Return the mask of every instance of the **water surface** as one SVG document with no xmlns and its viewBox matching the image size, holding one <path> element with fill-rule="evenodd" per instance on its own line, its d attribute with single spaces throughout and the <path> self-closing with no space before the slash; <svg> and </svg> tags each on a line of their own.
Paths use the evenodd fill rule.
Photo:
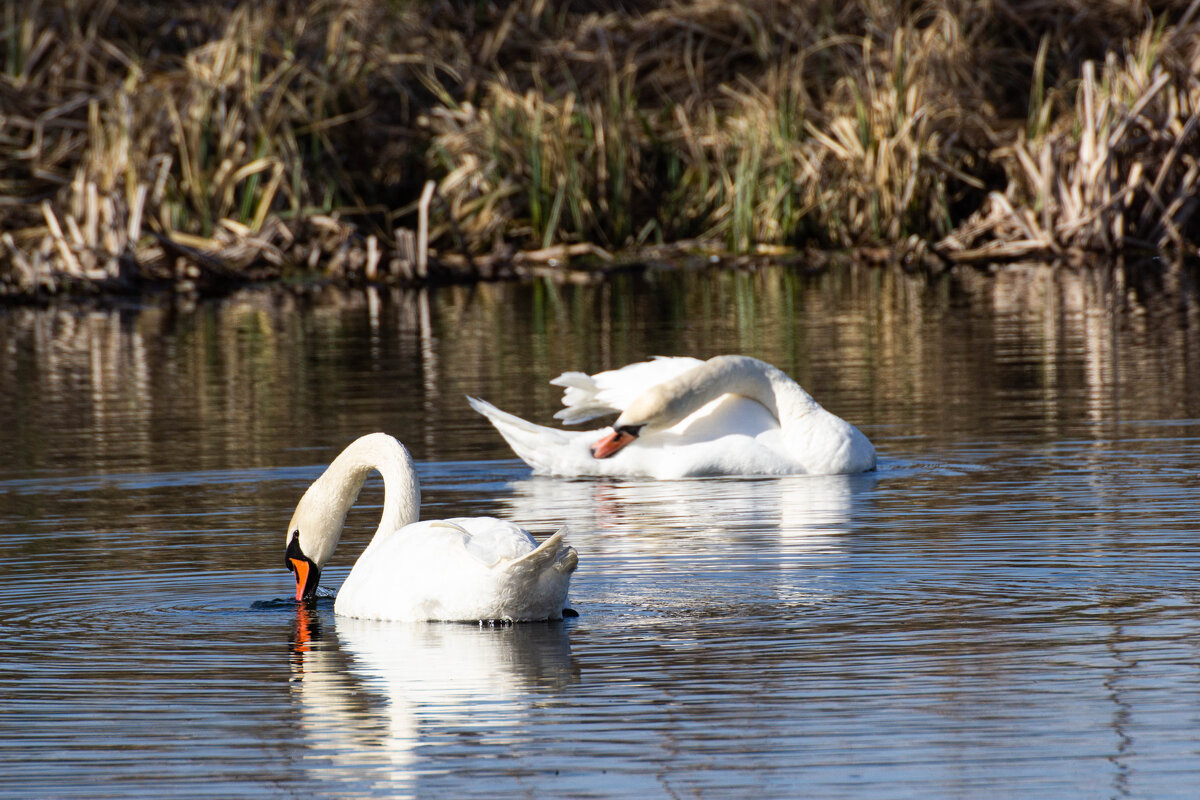
<svg viewBox="0 0 1200 800">
<path fill-rule="evenodd" d="M 1186 275 L 1167 288 L 1109 277 L 1030 269 L 994 276 L 970 272 L 929 281 L 883 270 L 809 275 L 785 271 L 628 276 L 603 284 L 445 288 L 428 294 L 324 291 L 296 299 L 254 292 L 194 308 L 4 310 L 0 315 L 0 504 L 0 628 L 7 648 L 0 673 L 0 796 L 23 797 L 951 797 L 1193 797 L 1200 774 L 1200 488 L 1200 305 Z M 570 600 L 581 616 L 561 623 L 507 627 L 380 624 L 334 618 L 328 598 L 311 611 L 295 607 L 282 561 L 284 526 L 301 492 L 349 439 L 378 428 L 399 436 L 418 458 L 427 516 L 494 514 L 521 522 L 541 536 L 564 524 L 581 557 Z M 462 398 L 468 392 L 545 423 L 559 399 L 546 380 L 566 369 L 604 369 L 655 354 L 707 355 L 741 351 L 776 363 L 872 438 L 882 456 L 878 472 L 851 477 L 727 478 L 662 483 L 534 477 Z M 323 584 L 335 590 L 378 519 L 382 488 L 370 482 Z"/>
</svg>

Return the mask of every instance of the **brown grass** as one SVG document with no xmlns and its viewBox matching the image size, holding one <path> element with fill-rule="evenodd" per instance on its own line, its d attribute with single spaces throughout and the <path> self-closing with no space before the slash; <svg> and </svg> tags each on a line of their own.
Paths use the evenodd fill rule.
<svg viewBox="0 0 1200 800">
<path fill-rule="evenodd" d="M 0 292 L 23 295 L 78 289 L 137 291 L 155 285 L 202 289 L 302 272 L 360 279 L 411 281 L 505 274 L 511 265 L 667 243 L 741 253 L 792 247 L 889 247 L 943 261 L 992 261 L 1031 256 L 1062 259 L 1140 249 L 1193 257 L 1200 239 L 1195 207 L 1200 171 L 1200 1 L 991 0 L 662 2 L 611 1 L 588 13 L 539 0 L 499 4 L 349 0 L 288 4 L 189 4 L 169 13 L 156 4 L 110 0 L 33 0 L 4 6 L 0 43 Z"/>
</svg>

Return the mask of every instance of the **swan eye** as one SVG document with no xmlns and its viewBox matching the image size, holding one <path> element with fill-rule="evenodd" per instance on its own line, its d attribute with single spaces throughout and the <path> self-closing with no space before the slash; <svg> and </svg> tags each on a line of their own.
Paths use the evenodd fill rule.
<svg viewBox="0 0 1200 800">
<path fill-rule="evenodd" d="M 622 425 L 613 429 L 619 434 L 627 434 L 634 437 L 637 437 L 645 426 L 644 424 L 640 424 L 636 425 Z"/>
<path fill-rule="evenodd" d="M 289 570 L 294 571 L 292 563 L 292 559 L 304 559 L 305 557 L 300 547 L 299 538 L 300 532 L 298 528 L 293 533 L 285 553 L 285 565 Z"/>
</svg>

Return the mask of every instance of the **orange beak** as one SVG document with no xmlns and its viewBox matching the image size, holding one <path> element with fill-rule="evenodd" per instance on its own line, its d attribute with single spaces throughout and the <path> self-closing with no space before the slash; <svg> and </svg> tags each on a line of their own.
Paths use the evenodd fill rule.
<svg viewBox="0 0 1200 800">
<path fill-rule="evenodd" d="M 615 430 L 598 440 L 591 447 L 591 454 L 598 459 L 608 458 L 635 440 L 636 436 L 628 432 Z"/>
<path fill-rule="evenodd" d="M 305 559 L 290 558 L 289 561 L 296 576 L 297 583 L 296 598 L 298 602 L 303 600 L 305 589 L 307 585 L 310 562 Z"/>
</svg>

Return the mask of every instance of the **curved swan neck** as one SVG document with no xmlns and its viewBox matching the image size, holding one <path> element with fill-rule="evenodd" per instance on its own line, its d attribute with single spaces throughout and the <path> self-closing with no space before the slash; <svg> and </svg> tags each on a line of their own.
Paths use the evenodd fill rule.
<svg viewBox="0 0 1200 800">
<path fill-rule="evenodd" d="M 647 425 L 654 428 L 670 427 L 723 394 L 738 394 L 759 402 L 781 422 L 802 415 L 818 406 L 812 397 L 784 373 L 767 363 L 747 356 L 717 356 L 692 369 L 653 387 L 638 397 L 619 417 L 615 425 Z"/>
<path fill-rule="evenodd" d="M 748 358 L 747 360 L 756 362 L 764 381 L 768 384 L 774 406 L 764 403 L 767 407 L 772 410 L 782 427 L 787 428 L 789 424 L 814 411 L 822 408 L 817 401 L 794 380 L 781 370 L 768 363 Z M 761 398 L 755 397 L 759 402 L 763 402 Z"/>
<path fill-rule="evenodd" d="M 346 515 L 355 502 L 367 478 L 372 471 L 378 471 L 383 478 L 385 489 L 384 509 L 379 525 L 368 549 L 383 535 L 415 521 L 419 517 L 420 489 L 412 459 L 406 448 L 391 436 L 380 432 L 358 438 L 339 454 L 308 490 L 297 507 L 289 531 L 300 530 L 302 551 L 320 567 L 332 556 L 342 533 Z"/>
</svg>

